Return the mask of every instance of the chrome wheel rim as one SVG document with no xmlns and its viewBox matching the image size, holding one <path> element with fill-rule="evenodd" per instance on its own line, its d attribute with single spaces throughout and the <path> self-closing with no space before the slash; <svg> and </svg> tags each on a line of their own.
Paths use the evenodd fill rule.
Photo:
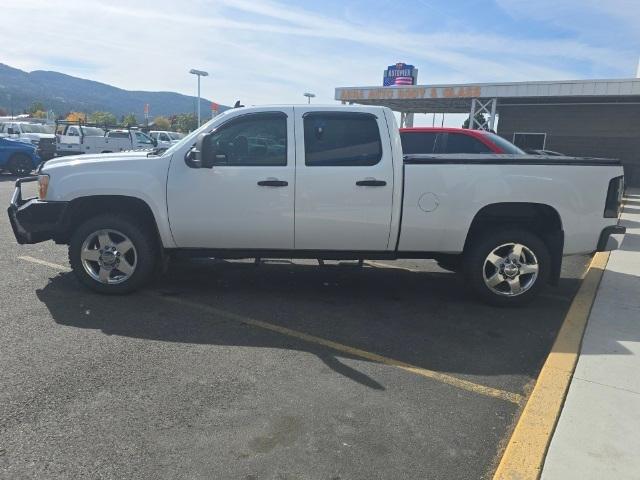
<svg viewBox="0 0 640 480">
<path fill-rule="evenodd" d="M 539 271 L 539 266 L 537 258 L 533 251 L 524 245 L 515 242 L 501 245 L 491 251 L 485 260 L 483 267 L 483 276 L 486 286 L 494 293 L 503 296 L 512 297 L 521 295 L 533 287 L 537 279 Z"/>
<path fill-rule="evenodd" d="M 111 229 L 104 229 L 91 233 L 82 244 L 80 256 L 84 270 L 88 275 L 99 283 L 112 285 L 124 282 L 134 274 L 137 264 L 137 252 L 131 240 L 121 232 Z"/>
</svg>

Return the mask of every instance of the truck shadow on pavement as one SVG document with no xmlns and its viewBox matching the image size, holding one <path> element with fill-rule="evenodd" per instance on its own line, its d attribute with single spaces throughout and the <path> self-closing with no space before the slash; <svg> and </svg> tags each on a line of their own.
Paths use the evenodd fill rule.
<svg viewBox="0 0 640 480">
<path fill-rule="evenodd" d="M 201 261 L 185 261 L 172 265 L 167 274 L 146 292 L 120 297 L 96 295 L 79 286 L 72 274 L 66 272 L 55 277 L 36 294 L 58 324 L 80 328 L 99 330 L 106 334 L 167 342 L 288 349 L 311 352 L 333 371 L 370 388 L 385 389 L 379 382 L 340 360 L 355 357 L 278 333 L 231 321 L 186 305 L 163 301 L 163 297 L 179 299 L 302 332 L 431 370 L 457 375 L 485 385 L 520 393 L 537 374 L 544 361 L 579 283 L 578 279 L 562 279 L 559 287 L 528 307 L 517 309 L 500 309 L 480 304 L 470 295 L 461 279 L 455 274 L 436 272 L 416 272 L 391 268 L 351 267 L 269 263 L 257 267 L 249 263 Z"/>
</svg>

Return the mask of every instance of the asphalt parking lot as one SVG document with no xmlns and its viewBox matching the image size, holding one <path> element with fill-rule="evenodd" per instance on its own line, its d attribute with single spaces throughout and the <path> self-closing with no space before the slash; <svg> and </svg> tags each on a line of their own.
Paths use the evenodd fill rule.
<svg viewBox="0 0 640 480">
<path fill-rule="evenodd" d="M 432 261 L 399 262 L 391 268 L 380 262 L 360 268 L 335 263 L 321 268 L 313 262 L 269 261 L 257 267 L 250 262 L 183 261 L 172 264 L 167 274 L 147 290 L 126 297 L 105 297 L 83 290 L 67 270 L 66 247 L 48 243 L 18 246 L 4 212 L 0 217 L 0 283 L 0 478 L 165 478 L 262 480 L 267 479 L 401 479 L 490 478 L 526 397 L 544 361 L 589 260 L 585 256 L 566 259 L 559 288 L 550 288 L 534 305 L 519 309 L 498 309 L 475 302 L 457 275 L 441 271 Z M 13 189 L 13 178 L 0 174 L 0 204 L 7 206 Z"/>
</svg>

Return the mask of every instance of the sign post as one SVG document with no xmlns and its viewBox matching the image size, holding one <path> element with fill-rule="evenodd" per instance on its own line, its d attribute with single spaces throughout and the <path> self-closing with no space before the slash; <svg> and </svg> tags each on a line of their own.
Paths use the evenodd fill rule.
<svg viewBox="0 0 640 480">
<path fill-rule="evenodd" d="M 394 87 L 413 86 L 417 84 L 417 80 L 418 70 L 413 66 L 400 62 L 393 65 L 389 65 L 383 74 L 383 87 Z M 414 113 L 406 112 L 401 112 L 401 126 L 408 127 L 413 127 L 414 117 Z"/>
</svg>

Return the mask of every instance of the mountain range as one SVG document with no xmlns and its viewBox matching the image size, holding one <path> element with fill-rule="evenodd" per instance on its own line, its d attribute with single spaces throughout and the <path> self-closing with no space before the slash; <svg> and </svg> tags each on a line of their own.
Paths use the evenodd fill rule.
<svg viewBox="0 0 640 480">
<path fill-rule="evenodd" d="M 198 98 L 173 92 L 128 91 L 106 84 L 67 75 L 59 72 L 38 70 L 27 72 L 0 63 L 0 107 L 10 113 L 18 114 L 29 109 L 34 102 L 41 102 L 47 110 L 53 110 L 56 115 L 64 115 L 71 111 L 90 113 L 97 111 L 108 111 L 119 117 L 133 112 L 140 120 L 143 116 L 145 103 L 150 105 L 150 118 L 175 114 L 195 112 Z M 210 112 L 211 100 L 201 99 L 201 108 L 204 117 Z M 219 111 L 227 110 L 228 106 L 220 105 Z"/>
</svg>

